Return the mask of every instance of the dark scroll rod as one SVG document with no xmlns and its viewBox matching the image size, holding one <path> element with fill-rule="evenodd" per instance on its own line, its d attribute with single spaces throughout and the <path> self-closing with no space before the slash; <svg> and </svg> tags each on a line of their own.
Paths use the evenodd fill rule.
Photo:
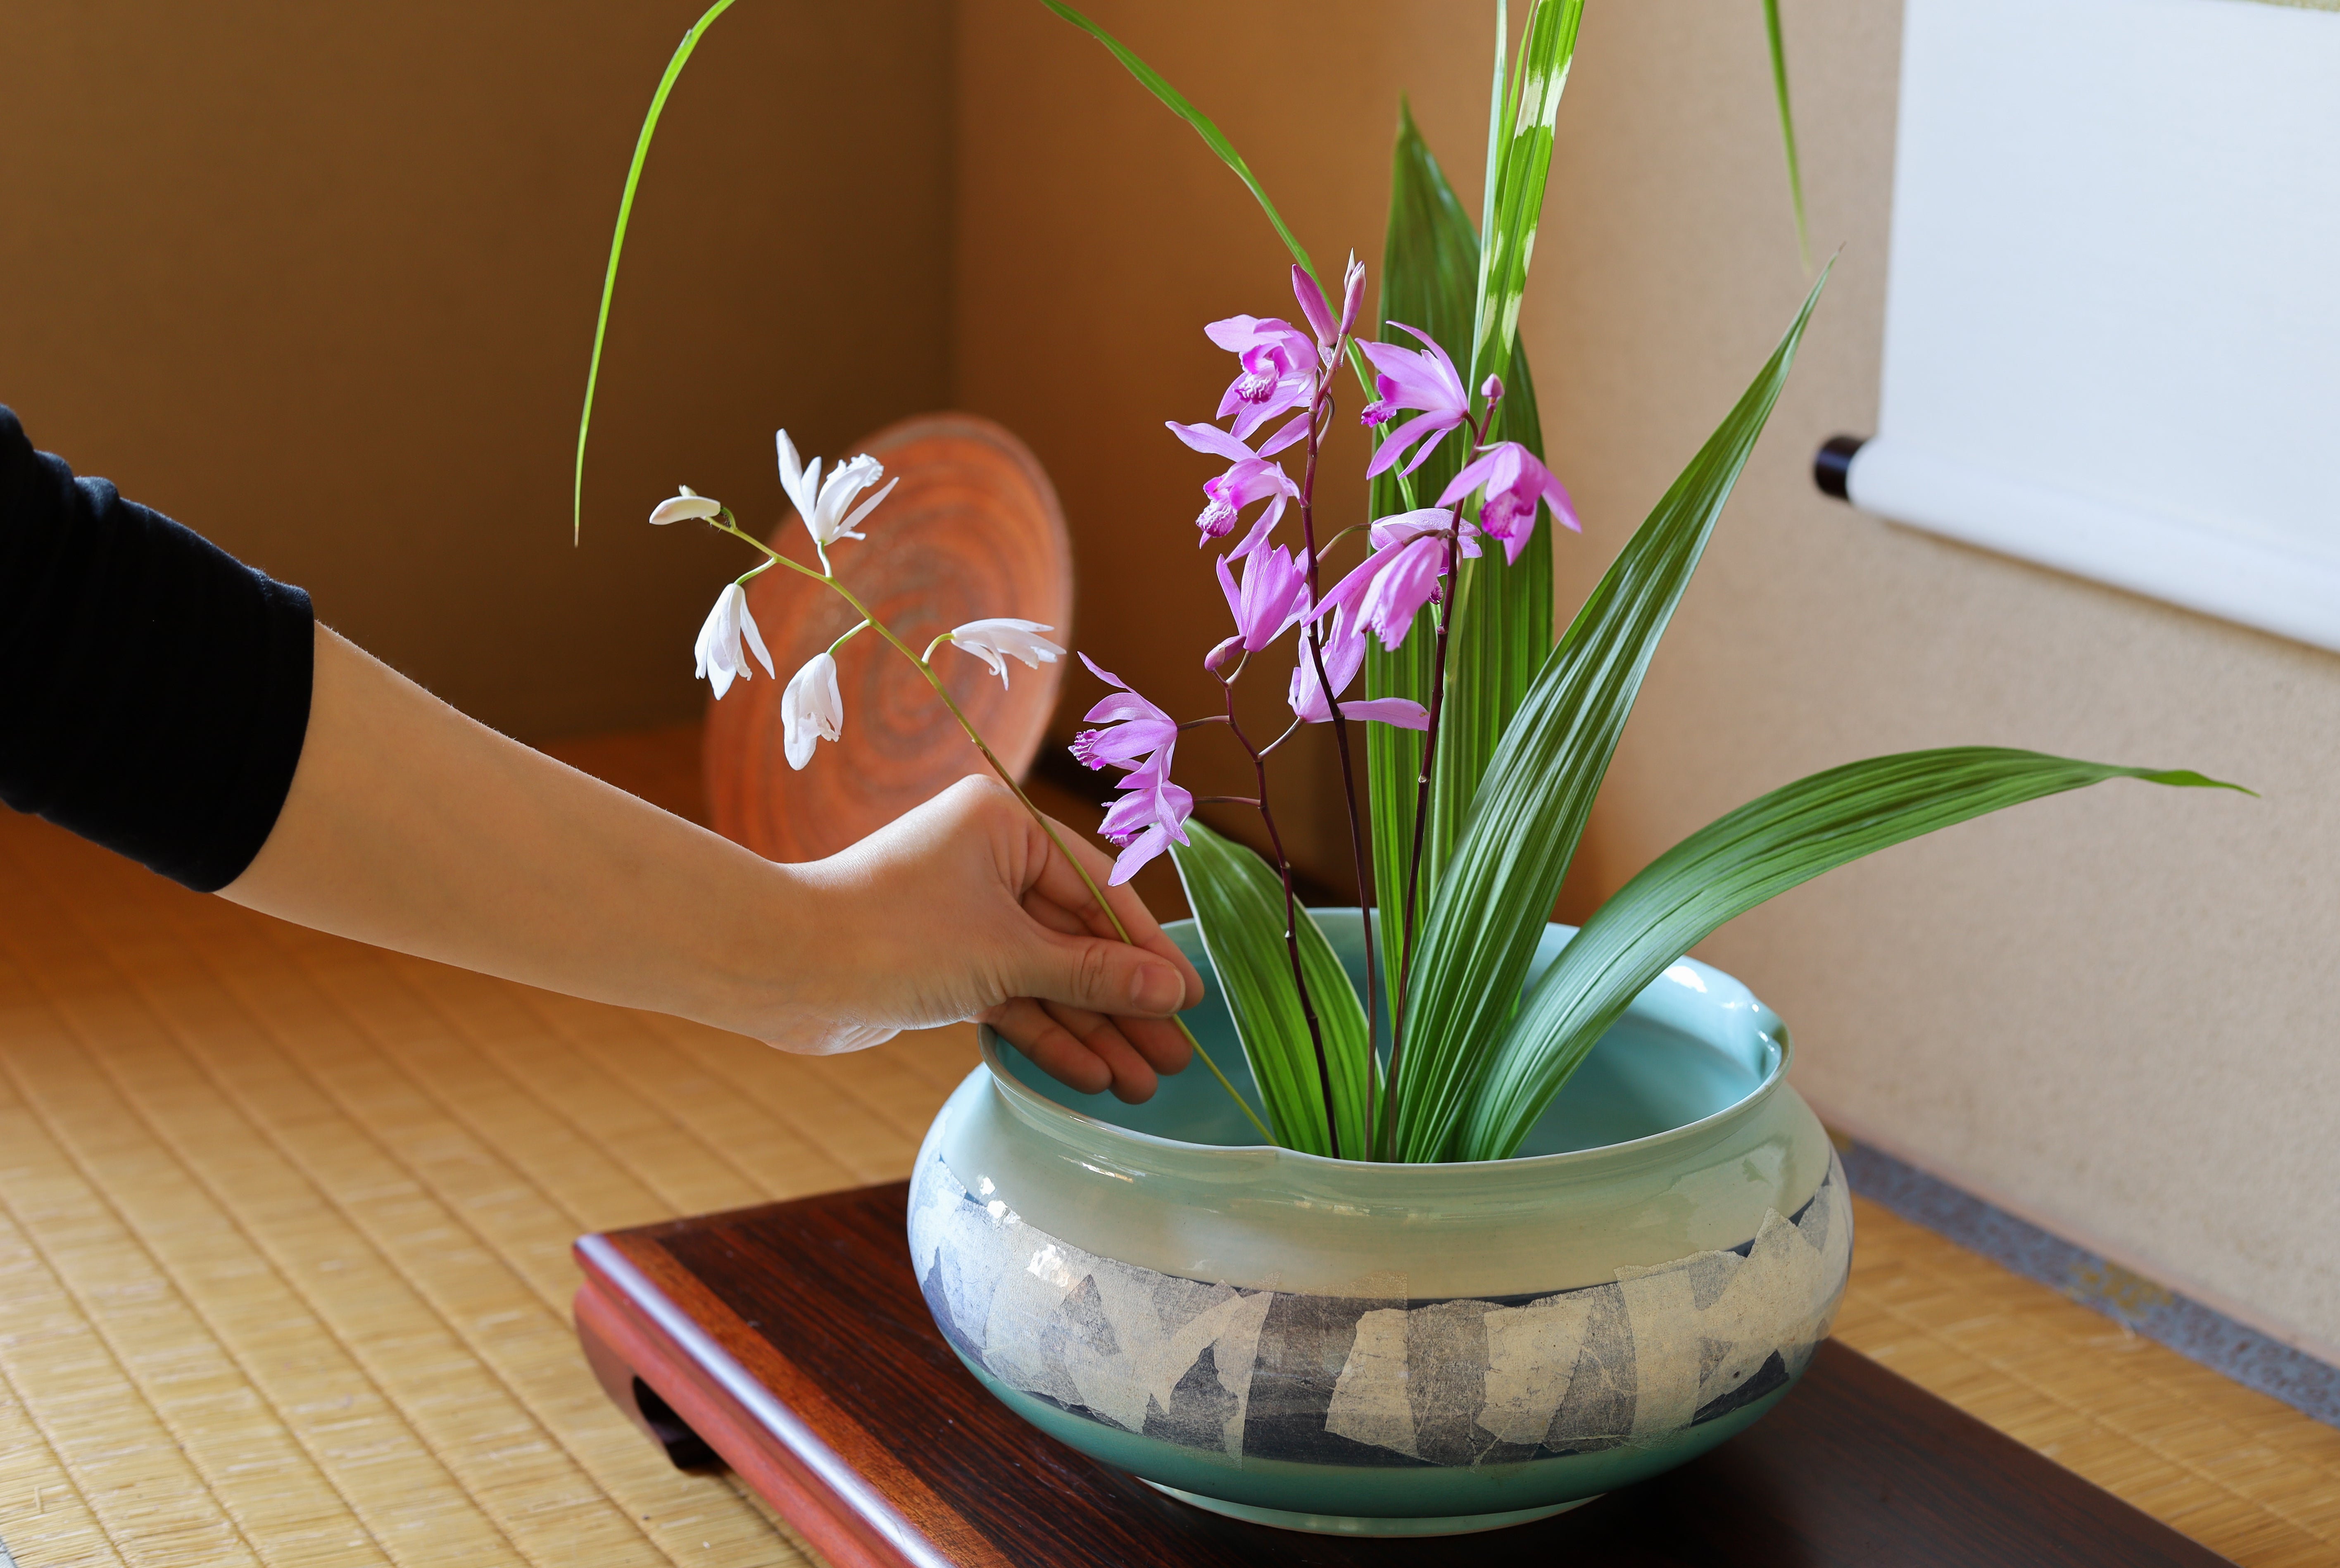
<svg viewBox="0 0 2340 1568">
<path fill-rule="evenodd" d="M 1829 439 L 1819 447 L 1813 460 L 1813 475 L 1816 485 L 1824 493 L 1840 501 L 1849 501 L 1848 481 L 1852 459 L 1866 442 L 1866 438 L 1839 434 Z"/>
</svg>

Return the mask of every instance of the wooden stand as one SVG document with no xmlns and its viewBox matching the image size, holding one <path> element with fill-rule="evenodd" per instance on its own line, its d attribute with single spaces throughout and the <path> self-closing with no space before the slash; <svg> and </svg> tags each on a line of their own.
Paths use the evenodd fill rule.
<svg viewBox="0 0 2340 1568">
<path fill-rule="evenodd" d="M 1007 1568 L 1041 1563 L 1114 1568 L 1232 1568 L 1251 1564 L 1674 1565 L 2025 1568 L 2205 1568 L 2226 1561 L 1840 1345 L 1824 1344 L 1801 1385 L 1758 1425 L 1688 1466 L 1539 1523 L 1478 1535 L 1400 1542 L 1306 1535 L 1239 1523 L 1189 1507 L 1067 1449 L 1008 1413 L 967 1374 L 933 1326 L 907 1257 L 904 1183 L 582 1238 L 576 1321 L 588 1357 L 610 1396 L 680 1465 L 729 1464 L 838 1568 Z"/>
</svg>

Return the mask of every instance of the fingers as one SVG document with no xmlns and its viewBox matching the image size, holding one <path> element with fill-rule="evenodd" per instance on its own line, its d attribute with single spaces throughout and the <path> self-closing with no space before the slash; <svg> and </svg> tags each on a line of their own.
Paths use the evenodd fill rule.
<svg viewBox="0 0 2340 1568">
<path fill-rule="evenodd" d="M 1107 886 L 1112 862 L 1067 827 L 1050 821 L 1065 849 L 1086 868 L 1134 946 L 1169 962 L 1183 986 L 1181 999 L 1173 1007 L 1160 1011 L 1180 1010 L 1199 1004 L 1205 994 L 1201 978 L 1192 963 L 1165 932 L 1132 888 Z M 1098 907 L 1087 882 L 1051 848 L 1026 901 L 1027 909 L 1056 929 L 1065 929 L 1063 924 L 1039 913 L 1033 896 L 1069 913 L 1094 936 L 1119 939 L 1112 919 Z"/>
<path fill-rule="evenodd" d="M 1157 1075 L 1175 1075 L 1184 1070 L 1191 1062 L 1193 1052 L 1191 1038 L 1175 1020 L 1155 1020 L 1124 1017 L 1113 1020 L 1125 1040 Z"/>
<path fill-rule="evenodd" d="M 996 1031 L 1047 1074 L 1086 1094 L 1111 1091 L 1125 1103 L 1140 1103 L 1151 1097 L 1159 1085 L 1155 1071 L 1110 1017 L 1088 1010 L 1019 998 L 994 1010 L 989 1019 Z"/>
<path fill-rule="evenodd" d="M 1187 1003 L 1185 978 L 1157 955 L 1111 938 L 1076 937 L 1036 931 L 1006 988 L 1018 994 L 1103 1014 L 1160 1018 L 1181 1010 Z"/>
</svg>

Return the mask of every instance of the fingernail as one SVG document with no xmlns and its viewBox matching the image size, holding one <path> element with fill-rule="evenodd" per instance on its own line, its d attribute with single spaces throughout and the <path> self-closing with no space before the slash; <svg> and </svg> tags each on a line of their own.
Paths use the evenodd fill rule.
<svg viewBox="0 0 2340 1568">
<path fill-rule="evenodd" d="M 1133 1004 L 1139 1012 L 1159 1014 L 1174 1012 L 1184 998 L 1184 987 L 1178 976 L 1165 966 L 1149 965 L 1140 968 L 1132 981 L 1131 995 Z"/>
</svg>

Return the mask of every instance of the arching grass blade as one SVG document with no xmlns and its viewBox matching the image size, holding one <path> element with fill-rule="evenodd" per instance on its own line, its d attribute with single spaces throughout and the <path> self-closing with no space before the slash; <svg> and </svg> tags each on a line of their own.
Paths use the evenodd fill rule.
<svg viewBox="0 0 2340 1568">
<path fill-rule="evenodd" d="M 623 191 L 610 248 L 597 318 L 577 445 L 573 498 L 573 537 L 581 537 L 581 501 L 583 471 L 598 377 L 612 298 L 632 206 L 653 135 L 670 92 L 708 27 L 737 1 L 719 0 L 686 33 L 660 80 L 638 137 Z"/>
</svg>

